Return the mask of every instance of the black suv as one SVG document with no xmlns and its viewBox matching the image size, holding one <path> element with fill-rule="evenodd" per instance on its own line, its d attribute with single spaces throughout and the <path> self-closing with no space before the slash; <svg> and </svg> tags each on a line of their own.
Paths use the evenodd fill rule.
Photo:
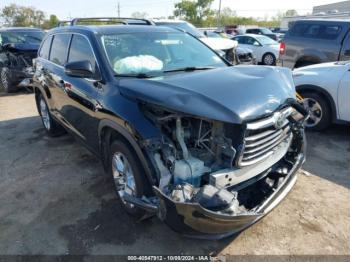
<svg viewBox="0 0 350 262">
<path fill-rule="evenodd" d="M 2 88 L 6 92 L 12 92 L 17 90 L 19 86 L 30 86 L 31 84 L 33 74 L 32 65 L 32 60 L 37 56 L 37 52 L 41 42 L 45 34 L 41 29 L 31 28 L 1 28 L 0 31 L 0 89 Z"/>
<path fill-rule="evenodd" d="M 205 237 L 221 237 L 229 235 L 250 225 L 262 217 L 281 201 L 296 181 L 296 172 L 304 161 L 304 134 L 303 123 L 306 113 L 295 100 L 295 90 L 290 69 L 252 66 L 231 66 L 202 42 L 189 34 L 167 27 L 136 25 L 112 25 L 90 26 L 73 25 L 54 29 L 48 32 L 41 46 L 35 65 L 34 81 L 36 102 L 44 127 L 50 135 L 59 135 L 66 129 L 100 158 L 114 185 L 121 204 L 129 214 L 141 219 L 155 213 L 175 230 L 184 234 Z"/>
</svg>

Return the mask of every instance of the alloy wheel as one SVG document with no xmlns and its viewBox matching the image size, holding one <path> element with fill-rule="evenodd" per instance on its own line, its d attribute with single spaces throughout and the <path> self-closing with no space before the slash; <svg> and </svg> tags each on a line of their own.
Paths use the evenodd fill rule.
<svg viewBox="0 0 350 262">
<path fill-rule="evenodd" d="M 50 115 L 46 104 L 43 98 L 41 98 L 40 101 L 40 111 L 42 120 L 44 125 L 47 130 L 50 130 L 51 126 L 50 119 Z"/>
<path fill-rule="evenodd" d="M 123 198 L 124 194 L 126 193 L 133 196 L 136 196 L 137 192 L 136 191 L 136 185 L 134 175 L 130 164 L 128 160 L 125 155 L 120 152 L 117 152 L 113 155 L 112 160 L 112 167 L 113 177 L 116 189 L 119 196 L 123 203 L 133 209 L 134 205 L 126 202 Z"/>
<path fill-rule="evenodd" d="M 323 116 L 322 108 L 320 104 L 315 99 L 311 98 L 304 98 L 303 100 L 303 104 L 306 110 L 308 110 L 310 114 L 310 116 L 306 122 L 306 124 L 305 122 L 306 127 L 313 127 L 319 124 Z"/>
<path fill-rule="evenodd" d="M 269 54 L 268 54 L 264 56 L 264 64 L 267 65 L 273 65 L 274 61 L 274 59 L 273 55 Z"/>
</svg>

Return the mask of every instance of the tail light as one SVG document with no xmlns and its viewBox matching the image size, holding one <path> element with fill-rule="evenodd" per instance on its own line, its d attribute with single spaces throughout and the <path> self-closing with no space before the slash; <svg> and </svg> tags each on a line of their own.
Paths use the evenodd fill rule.
<svg viewBox="0 0 350 262">
<path fill-rule="evenodd" d="M 286 44 L 283 42 L 281 42 L 280 45 L 280 55 L 284 55 L 285 53 Z"/>
</svg>

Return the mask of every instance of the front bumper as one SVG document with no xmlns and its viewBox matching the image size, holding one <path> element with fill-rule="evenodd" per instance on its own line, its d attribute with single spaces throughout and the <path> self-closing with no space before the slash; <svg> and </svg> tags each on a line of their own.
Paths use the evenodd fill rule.
<svg viewBox="0 0 350 262">
<path fill-rule="evenodd" d="M 263 217 L 281 202 L 292 188 L 296 182 L 297 178 L 297 170 L 301 167 L 305 160 L 305 139 L 303 139 L 303 143 L 301 145 L 301 150 L 292 167 L 279 187 L 253 211 L 250 211 L 244 214 L 232 215 L 228 215 L 206 209 L 197 203 L 192 203 L 176 202 L 167 196 L 156 187 L 153 188 L 160 200 L 160 204 L 158 214 L 161 220 L 162 220 L 174 230 L 184 235 L 200 238 L 211 239 L 218 239 L 226 237 L 238 232 L 250 226 Z"/>
</svg>

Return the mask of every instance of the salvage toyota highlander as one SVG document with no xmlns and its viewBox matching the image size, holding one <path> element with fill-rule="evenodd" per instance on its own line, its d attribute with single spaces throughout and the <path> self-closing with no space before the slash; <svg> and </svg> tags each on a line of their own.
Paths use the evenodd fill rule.
<svg viewBox="0 0 350 262">
<path fill-rule="evenodd" d="M 56 136 L 67 131 L 75 136 L 100 158 L 114 185 L 121 204 L 130 215 L 142 219 L 155 214 L 173 229 L 185 235 L 208 238 L 221 238 L 243 229 L 260 219 L 283 199 L 296 182 L 296 172 L 305 160 L 305 141 L 303 123 L 308 114 L 296 101 L 294 83 L 289 69 L 275 67 L 253 66 L 232 66 L 202 42 L 190 35 L 171 28 L 140 25 L 128 25 L 124 20 L 122 25 L 90 26 L 72 25 L 54 29 L 48 32 L 41 46 L 35 65 L 34 83 L 36 103 L 44 126 L 49 135 Z"/>
</svg>

